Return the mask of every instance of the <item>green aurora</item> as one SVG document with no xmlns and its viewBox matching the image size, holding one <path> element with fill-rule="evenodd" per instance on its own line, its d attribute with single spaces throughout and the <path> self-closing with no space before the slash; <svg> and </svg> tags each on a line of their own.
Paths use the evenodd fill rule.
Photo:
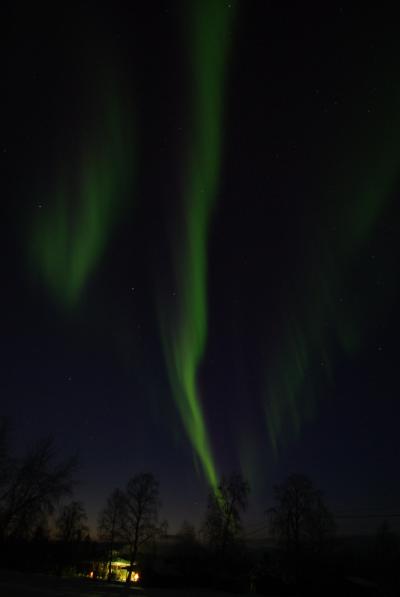
<svg viewBox="0 0 400 597">
<path fill-rule="evenodd" d="M 122 103 L 114 90 L 114 95 L 97 99 L 98 104 L 88 141 L 82 142 L 79 157 L 63 168 L 63 177 L 55 182 L 54 192 L 44 203 L 33 222 L 33 229 L 29 246 L 30 255 L 42 279 L 55 298 L 68 309 L 76 306 L 90 278 L 101 260 L 113 229 L 122 209 L 130 185 L 133 160 L 131 142 L 129 138 L 129 114 L 122 107 Z"/>
<path fill-rule="evenodd" d="M 315 244 L 319 249 L 319 255 L 309 254 L 309 271 L 305 271 L 300 285 L 294 285 L 292 294 L 298 299 L 287 308 L 282 326 L 282 339 L 267 367 L 267 376 L 265 410 L 268 433 L 275 457 L 289 437 L 297 438 L 304 422 L 312 419 L 321 386 L 321 376 L 328 380 L 332 380 L 333 368 L 332 352 L 334 345 L 349 357 L 355 355 L 360 347 L 366 322 L 356 305 L 347 300 L 347 287 L 351 287 L 357 259 L 366 249 L 398 179 L 400 166 L 397 147 L 397 134 L 400 129 L 400 120 L 398 110 L 399 95 L 394 93 L 392 105 L 388 105 L 387 97 L 383 97 L 381 105 L 377 105 L 375 117 L 365 109 L 354 126 L 352 136 L 339 136 L 333 154 L 322 167 L 321 188 L 333 181 L 331 194 L 320 192 L 326 206 L 325 215 L 331 223 L 331 234 L 317 237 Z M 387 81 L 381 88 L 387 89 Z"/>
<path fill-rule="evenodd" d="M 193 116 L 191 122 L 189 158 L 183 201 L 183 231 L 180 245 L 174 247 L 174 267 L 176 278 L 177 321 L 165 320 L 165 314 L 161 316 L 161 325 L 168 372 L 173 395 L 185 429 L 208 482 L 215 490 L 218 484 L 218 477 L 197 384 L 197 374 L 204 354 L 207 337 L 207 245 L 210 222 L 217 195 L 221 162 L 223 131 L 224 88 L 231 33 L 231 26 L 234 10 L 228 3 L 205 0 L 192 3 L 193 11 L 190 18 L 189 39 L 191 54 Z"/>
</svg>

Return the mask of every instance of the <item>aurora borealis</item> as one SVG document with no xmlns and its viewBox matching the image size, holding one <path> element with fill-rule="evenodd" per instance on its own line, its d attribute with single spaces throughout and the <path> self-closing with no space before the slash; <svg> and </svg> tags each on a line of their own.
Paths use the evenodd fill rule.
<svg viewBox="0 0 400 597">
<path fill-rule="evenodd" d="M 400 485 L 391 475 L 398 449 L 396 439 L 399 282 L 398 275 L 399 160 L 398 156 L 400 43 L 386 18 L 344 7 L 284 7 L 259 1 L 195 0 L 186 2 L 163 0 L 152 3 L 129 3 L 102 8 L 89 1 L 72 12 L 65 6 L 60 14 L 10 7 L 7 43 L 11 54 L 4 81 L 3 200 L 4 342 L 2 352 L 5 413 L 15 419 L 21 443 L 51 431 L 65 450 L 82 454 L 82 495 L 95 509 L 109 488 L 131 472 L 151 470 L 160 481 L 166 513 L 175 529 L 182 519 L 200 521 L 207 489 L 216 487 L 222 475 L 237 471 L 250 480 L 254 519 L 264 516 L 273 484 L 290 472 L 306 472 L 338 504 L 382 506 L 400 500 Z"/>
<path fill-rule="evenodd" d="M 360 146 L 359 139 L 363 124 L 356 120 L 349 128 L 350 141 L 347 150 L 338 145 L 333 154 L 338 163 L 342 162 L 344 174 L 337 177 L 334 199 L 337 205 L 343 203 L 343 210 L 332 219 L 332 228 L 336 230 L 343 226 L 343 234 L 328 246 L 325 238 L 318 238 L 319 256 L 319 270 L 314 271 L 301 282 L 310 288 L 308 304 L 296 303 L 286 322 L 283 344 L 278 358 L 269 369 L 266 396 L 266 419 L 273 450 L 277 453 L 279 443 L 286 440 L 284 430 L 290 436 L 290 429 L 298 437 L 303 422 L 311 417 L 317 408 L 315 390 L 309 383 L 308 374 L 310 366 L 319 364 L 323 376 L 332 379 L 334 364 L 332 358 L 332 344 L 336 342 L 347 356 L 354 356 L 361 347 L 366 325 L 353 306 L 345 305 L 339 289 L 345 284 L 357 257 L 369 242 L 379 221 L 380 216 L 396 186 L 400 170 L 400 161 L 397 153 L 396 142 L 399 125 L 398 107 L 399 102 L 398 91 L 394 90 L 393 97 L 385 99 L 381 106 L 376 101 L 378 112 L 385 115 L 377 121 L 371 114 L 368 131 L 363 131 L 364 147 Z M 382 73 L 379 78 L 383 88 L 390 87 L 387 73 Z M 355 176 L 354 172 L 364 172 L 364 176 Z M 325 177 L 329 178 L 329 172 L 324 172 Z M 328 327 L 325 322 L 333 322 Z"/>
<path fill-rule="evenodd" d="M 28 250 L 33 259 L 32 267 L 37 267 L 45 283 L 58 300 L 68 306 L 75 306 L 86 284 L 102 257 L 112 232 L 114 222 L 119 217 L 126 201 L 132 197 L 126 192 L 131 190 L 132 172 L 134 168 L 130 127 L 131 115 L 123 112 L 123 102 L 119 101 L 114 80 L 107 83 L 115 97 L 108 98 L 102 89 L 107 73 L 103 73 L 96 99 L 96 105 L 92 117 L 93 123 L 88 124 L 90 142 L 80 141 L 77 155 L 72 157 L 67 165 L 61 164 L 61 179 L 53 181 L 51 196 L 41 199 L 47 208 L 40 208 L 33 222 L 32 234 L 29 239 Z"/>
<path fill-rule="evenodd" d="M 219 483 L 197 384 L 198 369 L 204 354 L 207 337 L 207 247 L 210 222 L 218 188 L 224 127 L 223 112 L 223 102 L 227 60 L 232 33 L 231 24 L 233 8 L 207 1 L 193 3 L 193 12 L 189 19 L 188 43 L 191 47 L 190 76 L 192 87 L 192 108 L 189 145 L 189 155 L 185 169 L 187 173 L 183 191 L 183 229 L 179 244 L 175 241 L 174 252 L 177 293 L 176 321 L 163 315 L 162 330 L 170 379 L 173 393 L 186 430 L 209 484 L 215 488 Z"/>
</svg>

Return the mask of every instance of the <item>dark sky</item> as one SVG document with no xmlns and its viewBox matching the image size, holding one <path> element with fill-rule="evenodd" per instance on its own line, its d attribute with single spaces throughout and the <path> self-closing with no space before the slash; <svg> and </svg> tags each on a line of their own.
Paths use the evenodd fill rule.
<svg viewBox="0 0 400 597">
<path fill-rule="evenodd" d="M 400 90 L 400 43 L 394 15 L 332 3 L 215 2 L 84 2 L 56 5 L 11 3 L 4 9 L 1 136 L 2 184 L 1 411 L 13 420 L 15 444 L 20 447 L 52 432 L 63 456 L 78 451 L 81 461 L 79 494 L 94 520 L 109 493 L 137 472 L 152 471 L 160 481 L 164 515 L 174 531 L 185 518 L 198 523 L 203 515 L 207 490 L 207 461 L 220 474 L 241 470 L 253 486 L 248 520 L 262 522 L 273 485 L 292 472 L 308 473 L 335 512 L 364 514 L 400 512 L 398 362 L 398 261 Z M 194 401 L 204 423 L 204 437 L 188 413 L 190 397 L 181 381 L 194 379 Z"/>
</svg>

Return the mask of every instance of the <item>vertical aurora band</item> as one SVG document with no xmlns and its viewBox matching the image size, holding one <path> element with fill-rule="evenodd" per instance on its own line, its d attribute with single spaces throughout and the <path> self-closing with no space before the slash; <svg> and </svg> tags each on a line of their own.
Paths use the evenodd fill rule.
<svg viewBox="0 0 400 597">
<path fill-rule="evenodd" d="M 304 277 L 302 288 L 297 288 L 296 302 L 287 307 L 281 343 L 267 369 L 267 380 L 265 410 L 267 427 L 272 448 L 276 456 L 288 435 L 298 437 L 303 422 L 311 417 L 316 399 L 312 388 L 306 386 L 313 374 L 313 368 L 321 366 L 330 378 L 333 370 L 332 346 L 336 344 L 346 354 L 350 356 L 355 353 L 360 345 L 363 332 L 362 323 L 356 313 L 347 307 L 341 295 L 345 289 L 357 256 L 364 250 L 373 234 L 385 207 L 398 182 L 400 163 L 398 151 L 398 135 L 400 131 L 400 114 L 398 108 L 400 100 L 400 88 L 395 90 L 390 84 L 392 95 L 383 98 L 382 105 L 377 104 L 376 119 L 368 118 L 368 127 L 365 126 L 365 119 L 353 128 L 352 135 L 337 148 L 336 162 L 342 167 L 325 173 L 325 183 L 334 177 L 337 194 L 337 212 L 330 217 L 334 229 L 338 231 L 335 239 L 322 237 L 317 244 L 320 248 L 319 260 L 310 259 L 309 271 Z M 388 88 L 388 81 L 384 79 L 383 89 Z M 322 198 L 328 203 L 327 197 L 322 193 Z"/>
<path fill-rule="evenodd" d="M 129 115 L 123 108 L 122 98 L 117 96 L 114 85 L 114 96 L 97 97 L 97 104 L 92 115 L 95 126 L 90 131 L 88 141 L 81 144 L 79 156 L 62 168 L 63 174 L 55 183 L 53 195 L 43 200 L 43 208 L 39 210 L 33 222 L 33 229 L 28 248 L 35 268 L 50 291 L 64 306 L 72 308 L 77 304 L 88 280 L 93 273 L 103 255 L 114 225 L 120 213 L 131 178 L 132 160 L 132 149 L 128 131 Z"/>
<path fill-rule="evenodd" d="M 211 0 L 198 0 L 191 4 L 189 35 L 190 34 L 193 104 L 189 144 L 189 162 L 186 166 L 187 175 L 184 188 L 182 221 L 183 227 L 179 246 L 174 246 L 174 266 L 177 288 L 177 315 L 174 321 L 161 317 L 161 325 L 168 372 L 174 398 L 184 426 L 206 478 L 212 487 L 216 489 L 218 482 L 217 473 L 197 385 L 197 373 L 204 354 L 207 336 L 207 246 L 209 227 L 218 187 L 221 160 L 223 129 L 223 102 L 227 61 L 230 43 L 233 9 L 228 3 Z"/>
</svg>

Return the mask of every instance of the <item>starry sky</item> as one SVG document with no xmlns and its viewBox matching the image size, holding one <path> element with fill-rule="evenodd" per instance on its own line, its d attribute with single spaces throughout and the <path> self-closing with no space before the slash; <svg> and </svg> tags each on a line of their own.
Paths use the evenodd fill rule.
<svg viewBox="0 0 400 597">
<path fill-rule="evenodd" d="M 61 455 L 80 454 L 79 492 L 93 523 L 108 494 L 137 472 L 152 471 L 160 481 L 163 512 L 174 532 L 185 518 L 198 524 L 204 513 L 207 493 L 224 474 L 240 470 L 252 486 L 248 524 L 262 523 L 273 485 L 292 472 L 306 473 L 322 489 L 335 514 L 394 514 L 400 509 L 398 365 L 399 221 L 400 46 L 394 15 L 335 3 L 286 4 L 263 1 L 193 0 L 157 2 L 79 2 L 55 6 L 6 4 L 2 26 L 3 54 L 1 137 L 1 246 L 2 276 L 1 411 L 13 421 L 16 451 L 48 432 L 55 436 Z"/>
</svg>

